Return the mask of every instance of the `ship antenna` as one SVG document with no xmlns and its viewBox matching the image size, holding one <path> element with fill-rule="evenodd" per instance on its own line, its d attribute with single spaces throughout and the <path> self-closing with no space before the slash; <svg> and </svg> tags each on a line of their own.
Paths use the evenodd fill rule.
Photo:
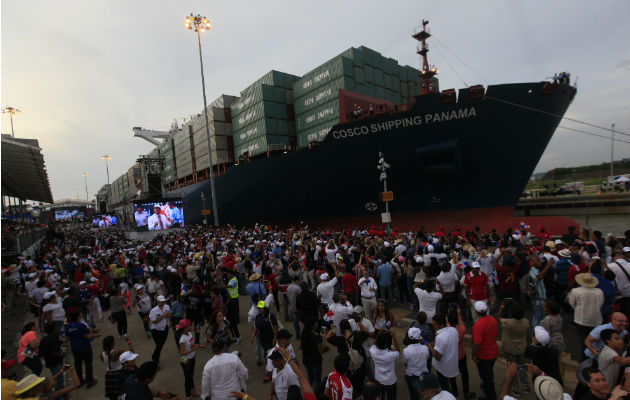
<svg viewBox="0 0 630 400">
<path fill-rule="evenodd" d="M 434 66 L 429 66 L 427 55 L 429 50 L 426 41 L 431 35 L 427 27 L 429 20 L 422 20 L 422 29 L 418 32 L 416 32 L 411 36 L 422 44 L 417 48 L 417 53 L 422 56 L 423 60 L 422 70 L 420 71 L 420 76 L 423 81 L 422 87 L 420 93 L 422 95 L 431 93 L 436 91 L 437 85 L 433 85 L 431 82 L 431 78 L 439 73 L 438 69 Z"/>
</svg>

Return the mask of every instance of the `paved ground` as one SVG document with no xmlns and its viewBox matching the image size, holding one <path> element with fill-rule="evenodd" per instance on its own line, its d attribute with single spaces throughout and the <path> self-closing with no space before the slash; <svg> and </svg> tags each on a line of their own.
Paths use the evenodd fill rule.
<svg viewBox="0 0 630 400">
<path fill-rule="evenodd" d="M 171 329 L 161 357 L 161 367 L 152 386 L 161 390 L 177 393 L 184 398 L 184 378 L 178 359 L 178 350 L 175 344 L 173 332 Z M 240 344 L 230 349 L 242 351 L 242 359 L 249 371 L 248 393 L 259 399 L 267 399 L 271 384 L 263 384 L 264 366 L 256 366 L 255 347 L 248 342 L 253 328 L 247 323 L 240 323 L 241 334 L 245 340 Z M 18 310 L 7 310 L 2 315 L 2 347 L 10 354 L 15 354 L 16 350 L 15 346 L 21 326 L 27 321 L 32 320 L 32 314 L 21 311 L 19 303 Z M 141 321 L 136 313 L 128 314 L 129 335 L 139 356 L 137 360 L 138 365 L 149 360 L 154 347 L 153 339 L 147 339 L 143 330 Z M 104 399 L 104 384 L 105 368 L 98 358 L 98 354 L 102 349 L 102 338 L 98 338 L 93 342 L 94 360 L 94 373 L 99 383 L 91 389 L 80 388 L 71 395 L 76 399 Z M 201 375 L 205 364 L 212 356 L 211 349 L 200 349 L 197 353 L 196 361 L 195 380 L 197 389 L 201 391 Z M 483 397 L 479 376 L 475 365 L 471 360 L 469 347 L 468 350 L 469 370 L 471 385 L 471 390 Z M 404 379 L 404 367 L 401 362 L 396 361 L 396 371 L 398 378 L 398 399 L 408 399 L 409 395 Z M 505 361 L 500 357 L 494 366 L 496 389 L 498 394 L 505 375 Z M 324 354 L 323 370 L 325 374 L 331 371 L 333 360 L 337 353 L 333 345 L 330 350 Z M 106 319 L 98 324 L 98 328 L 103 335 L 117 335 L 115 326 Z M 241 316 L 245 316 L 249 305 L 246 297 L 241 297 Z M 396 318 L 400 318 L 409 314 L 409 310 L 395 309 Z M 301 353 L 298 349 L 298 342 L 292 337 L 292 343 L 301 361 Z M 115 348 L 123 348 L 127 346 L 123 340 L 118 340 Z M 294 333 L 291 322 L 283 321 L 285 327 Z M 404 329 L 396 328 L 395 328 L 401 340 L 404 334 Z M 525 400 L 535 399 L 534 394 L 520 397 Z M 50 371 L 45 369 L 44 375 L 50 376 Z M 461 392 L 461 381 L 458 377 L 458 386 Z M 573 388 L 572 378 L 568 378 L 569 384 Z M 570 372 L 566 371 L 565 376 L 569 376 Z M 72 362 L 70 355 L 68 362 Z"/>
</svg>

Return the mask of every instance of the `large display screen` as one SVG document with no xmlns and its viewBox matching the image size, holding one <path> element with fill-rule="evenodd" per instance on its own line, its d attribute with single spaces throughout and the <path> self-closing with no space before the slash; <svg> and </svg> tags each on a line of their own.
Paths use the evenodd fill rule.
<svg viewBox="0 0 630 400">
<path fill-rule="evenodd" d="M 114 215 L 103 214 L 101 215 L 95 215 L 92 220 L 93 227 L 103 227 L 116 226 L 118 222 L 116 216 Z"/>
<path fill-rule="evenodd" d="M 180 200 L 165 200 L 158 202 L 134 203 L 134 217 L 137 230 L 141 231 L 154 230 L 162 230 L 175 228 L 184 226 L 184 219 L 183 202 Z"/>
<path fill-rule="evenodd" d="M 69 219 L 75 217 L 81 217 L 84 215 L 83 210 L 79 209 L 62 209 L 56 208 L 55 211 L 55 219 L 58 220 Z"/>
</svg>

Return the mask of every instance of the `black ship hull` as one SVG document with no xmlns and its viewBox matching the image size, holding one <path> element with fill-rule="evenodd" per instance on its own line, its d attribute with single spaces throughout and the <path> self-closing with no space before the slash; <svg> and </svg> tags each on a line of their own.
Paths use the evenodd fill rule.
<svg viewBox="0 0 630 400">
<path fill-rule="evenodd" d="M 489 86 L 482 98 L 472 99 L 468 89 L 460 89 L 456 102 L 448 103 L 437 93 L 417 97 L 415 105 L 407 111 L 368 118 L 334 126 L 319 146 L 240 164 L 229 169 L 215 180 L 219 219 L 221 224 L 297 224 L 301 221 L 315 225 L 328 224 L 347 226 L 347 221 L 379 223 L 385 205 L 378 199 L 383 186 L 376 168 L 380 151 L 391 166 L 388 172 L 388 188 L 394 192 L 394 200 L 389 205 L 394 225 L 408 225 L 419 216 L 453 210 L 508 209 L 515 205 L 576 92 L 573 87 L 536 82 Z M 210 194 L 210 181 L 199 183 L 185 197 L 187 223 L 202 223 L 200 193 Z"/>
</svg>

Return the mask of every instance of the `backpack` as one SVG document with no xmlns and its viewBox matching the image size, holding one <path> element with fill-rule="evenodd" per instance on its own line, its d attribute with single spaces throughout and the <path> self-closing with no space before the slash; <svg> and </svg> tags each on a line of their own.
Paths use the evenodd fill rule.
<svg viewBox="0 0 630 400">
<path fill-rule="evenodd" d="M 524 274 L 519 280 L 519 287 L 522 293 L 531 299 L 533 299 L 537 292 L 537 283 L 531 279 L 529 273 Z"/>
<path fill-rule="evenodd" d="M 362 365 L 364 360 L 358 350 L 354 349 L 350 343 L 346 340 L 346 342 L 348 346 L 348 354 L 350 358 L 350 362 L 349 369 L 351 371 L 357 371 Z M 354 337 L 353 335 L 352 342 L 354 342 Z"/>
</svg>

